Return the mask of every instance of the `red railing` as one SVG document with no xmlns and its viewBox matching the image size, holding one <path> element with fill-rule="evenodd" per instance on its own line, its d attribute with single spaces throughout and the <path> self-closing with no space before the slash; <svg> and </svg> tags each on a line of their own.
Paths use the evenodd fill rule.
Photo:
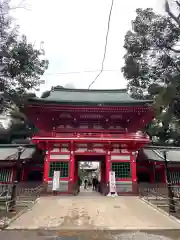
<svg viewBox="0 0 180 240">
<path fill-rule="evenodd" d="M 47 133 L 42 133 L 41 135 L 35 136 L 33 138 L 34 140 L 38 139 L 47 138 L 47 139 L 52 137 L 57 138 L 64 138 L 62 139 L 75 138 L 79 139 L 82 138 L 89 138 L 106 139 L 118 139 L 116 140 L 123 139 L 130 139 L 135 140 L 140 139 L 145 140 L 149 140 L 149 138 L 147 134 L 141 133 L 133 133 L 119 134 L 101 133 L 77 133 L 79 132 L 73 133 L 65 133 L 61 132 L 63 133 L 54 133 L 54 136 L 47 135 Z"/>
</svg>

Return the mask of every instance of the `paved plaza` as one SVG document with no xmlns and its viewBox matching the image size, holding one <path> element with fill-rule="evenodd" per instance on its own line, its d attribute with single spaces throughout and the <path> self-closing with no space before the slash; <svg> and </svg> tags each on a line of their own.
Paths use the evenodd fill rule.
<svg viewBox="0 0 180 240">
<path fill-rule="evenodd" d="M 52 196 L 40 198 L 33 207 L 26 212 L 13 222 L 11 224 L 8 229 L 57 229 L 63 230 L 70 229 L 81 230 L 104 229 L 109 230 L 142 229 L 180 229 L 180 224 L 176 221 L 164 215 L 155 209 L 143 202 L 137 197 L 126 197 L 122 196 L 116 197 L 107 197 L 101 196 L 96 193 L 93 194 L 87 191 L 87 195 L 84 191 L 78 196 Z"/>
<path fill-rule="evenodd" d="M 7 240 L 180 240 L 180 231 L 178 230 L 164 230 L 136 231 L 130 231 L 126 230 L 120 231 L 103 231 L 105 230 L 99 231 L 59 231 L 37 230 L 21 230 L 23 231 L 15 230 L 10 230 L 6 231 L 0 231 L 0 239 Z"/>
</svg>

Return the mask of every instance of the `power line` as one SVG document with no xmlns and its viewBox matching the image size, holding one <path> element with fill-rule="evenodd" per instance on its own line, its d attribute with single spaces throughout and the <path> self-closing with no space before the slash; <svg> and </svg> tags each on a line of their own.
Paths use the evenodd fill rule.
<svg viewBox="0 0 180 240">
<path fill-rule="evenodd" d="M 66 75 L 70 74 L 74 74 L 89 73 L 98 72 L 102 70 L 86 70 L 84 71 L 78 71 L 70 72 L 72 71 L 66 72 L 61 72 L 53 73 L 49 73 L 45 74 L 45 76 L 48 75 L 46 76 L 53 75 L 64 75 L 68 74 Z M 117 70 L 115 69 L 111 69 L 107 70 L 103 70 L 103 72 L 119 72 L 122 70 L 118 69 Z"/>
<path fill-rule="evenodd" d="M 91 87 L 96 81 L 103 71 L 104 67 L 104 64 L 106 56 L 107 48 L 108 38 L 110 26 L 111 17 L 112 13 L 113 6 L 114 4 L 114 0 L 112 0 L 111 3 L 109 14 L 108 19 L 108 24 L 106 36 L 105 43 L 103 58 L 101 66 L 101 70 L 100 71 L 95 78 L 90 84 L 88 88 L 89 90 Z"/>
</svg>

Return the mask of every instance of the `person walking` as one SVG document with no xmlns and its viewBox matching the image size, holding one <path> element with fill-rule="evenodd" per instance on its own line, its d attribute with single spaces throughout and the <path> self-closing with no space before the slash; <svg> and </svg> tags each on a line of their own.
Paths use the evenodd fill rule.
<svg viewBox="0 0 180 240">
<path fill-rule="evenodd" d="M 87 182 L 88 182 L 86 178 L 84 181 L 84 189 L 87 189 Z"/>
<path fill-rule="evenodd" d="M 99 182 L 97 178 L 96 177 L 96 182 L 95 189 L 98 193 L 99 190 Z"/>
<path fill-rule="evenodd" d="M 93 187 L 93 191 L 97 190 L 96 189 L 96 177 L 93 177 L 92 182 Z"/>
</svg>

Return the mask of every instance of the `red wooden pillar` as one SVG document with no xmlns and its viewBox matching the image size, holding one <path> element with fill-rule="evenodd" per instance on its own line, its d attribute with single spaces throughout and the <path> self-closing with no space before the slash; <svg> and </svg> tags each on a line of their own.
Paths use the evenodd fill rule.
<svg viewBox="0 0 180 240">
<path fill-rule="evenodd" d="M 25 166 L 23 166 L 22 169 L 21 181 L 24 181 L 25 177 Z"/>
<path fill-rule="evenodd" d="M 136 154 L 137 153 L 133 152 L 131 154 L 131 166 L 132 180 L 132 187 L 133 193 L 137 193 L 137 175 L 136 160 Z"/>
<path fill-rule="evenodd" d="M 104 180 L 104 170 L 105 166 L 104 162 L 100 162 L 100 166 L 101 176 L 101 183 L 102 183 L 106 182 Z"/>
<path fill-rule="evenodd" d="M 165 183 L 166 183 L 166 177 L 165 164 L 163 162 L 162 169 L 162 182 Z"/>
<path fill-rule="evenodd" d="M 79 173 L 79 164 L 77 160 L 75 158 L 75 181 L 78 181 Z"/>
<path fill-rule="evenodd" d="M 153 183 L 155 180 L 154 175 L 152 171 L 149 172 L 151 173 L 147 173 L 150 175 L 150 183 Z M 152 168 L 153 167 L 149 168 L 152 169 Z"/>
<path fill-rule="evenodd" d="M 70 176 L 69 177 L 71 182 L 74 182 L 75 180 L 75 162 L 74 151 L 71 151 L 70 164 Z"/>
<path fill-rule="evenodd" d="M 16 168 L 13 168 L 12 171 L 12 181 L 16 180 L 15 179 L 16 173 Z"/>
<path fill-rule="evenodd" d="M 105 176 L 106 174 L 105 179 L 106 183 L 109 183 L 109 173 L 111 170 L 111 154 L 109 150 L 106 155 L 106 171 L 104 172 L 106 172 Z"/>
<path fill-rule="evenodd" d="M 47 182 L 48 180 L 49 166 L 49 150 L 48 153 L 46 153 L 44 160 L 44 173 L 43 178 L 44 182 Z"/>
<path fill-rule="evenodd" d="M 70 166 L 69 179 L 69 185 L 68 190 L 70 193 L 73 192 L 75 185 L 74 186 L 75 182 L 75 179 L 76 181 L 75 176 L 75 159 L 74 152 L 73 141 L 70 146 L 70 159 L 69 166 L 70 164 L 69 168 Z"/>
</svg>

